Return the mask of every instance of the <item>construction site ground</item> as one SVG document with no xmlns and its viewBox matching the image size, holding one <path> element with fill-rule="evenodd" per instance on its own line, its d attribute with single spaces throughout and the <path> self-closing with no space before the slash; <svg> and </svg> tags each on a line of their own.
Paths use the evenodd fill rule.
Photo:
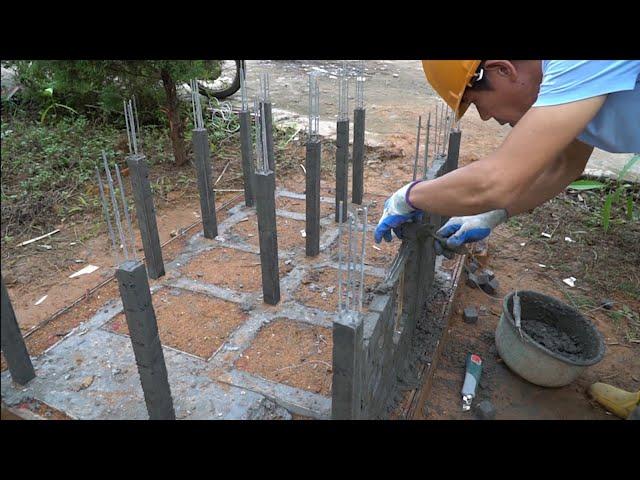
<svg viewBox="0 0 640 480">
<path fill-rule="evenodd" d="M 472 412 L 462 412 L 460 395 L 466 354 L 473 352 L 483 357 L 484 369 L 477 401 L 488 399 L 495 405 L 498 419 L 615 419 L 587 397 L 586 389 L 597 380 L 629 390 L 640 389 L 640 330 L 638 321 L 640 282 L 638 275 L 640 230 L 637 225 L 613 225 L 608 234 L 588 222 L 592 214 L 574 194 L 567 194 L 496 229 L 488 243 L 487 254 L 477 258 L 495 273 L 501 285 L 493 300 L 461 280 L 438 339 L 433 339 L 431 352 L 411 367 L 423 373 L 415 384 L 408 383 L 399 395 L 391 418 L 474 419 Z M 325 310 L 317 322 L 301 322 L 276 307 L 263 307 L 270 320 L 251 332 L 255 336 L 239 356 L 235 350 L 220 350 L 229 338 L 244 334 L 238 328 L 250 313 L 242 304 L 167 285 L 166 280 L 150 281 L 162 344 L 191 355 L 194 362 L 221 354 L 234 366 L 229 384 L 252 381 L 255 392 L 281 384 L 306 393 L 301 402 L 326 412 L 330 393 L 331 339 L 332 279 L 308 270 L 292 295 L 311 309 Z M 81 343 L 86 322 L 119 295 L 114 280 L 93 291 L 113 274 L 113 258 L 104 228 L 85 240 L 82 232 L 100 223 L 100 218 L 86 218 L 75 225 L 61 224 L 59 233 L 40 243 L 3 250 L 2 272 L 23 334 L 33 331 L 25 340 L 31 355 L 36 358 L 71 334 Z M 602 333 L 607 346 L 605 358 L 568 387 L 550 389 L 534 386 L 511 372 L 496 354 L 494 335 L 503 296 L 516 287 L 535 290 L 578 305 Z M 385 197 L 410 180 L 415 148 L 415 124 L 417 116 L 431 109 L 437 100 L 413 65 L 400 62 L 373 62 L 366 90 L 367 118 L 365 185 L 367 200 L 374 203 L 369 224 L 375 224 Z M 204 249 L 183 266 L 178 259 L 201 241 L 197 191 L 193 182 L 165 197 L 156 197 L 158 226 L 166 264 L 172 263 L 183 277 L 254 297 L 261 294 L 256 218 L 229 222 L 231 234 L 241 237 L 247 248 Z M 471 109 L 462 125 L 461 166 L 477 160 L 494 149 L 509 132 L 509 127 L 481 121 Z M 278 208 L 294 214 L 278 217 L 279 246 L 283 250 L 304 249 L 304 202 L 293 194 L 278 197 Z M 281 151 L 278 160 L 288 165 L 276 178 L 280 192 L 302 193 L 304 188 L 304 145 L 295 139 Z M 305 91 L 290 92 L 286 81 L 272 80 L 275 119 L 304 124 Z M 330 166 L 335 150 L 330 138 L 337 93 L 329 78 L 321 89 L 321 118 L 327 129 L 322 162 Z M 309 418 L 301 408 L 292 415 L 277 406 L 258 402 L 250 390 L 231 391 L 233 400 L 248 407 L 257 403 L 258 418 Z M 82 361 L 73 357 L 74 344 L 68 346 L 69 365 L 49 366 L 47 372 L 69 376 L 69 388 L 90 392 L 97 378 L 69 371 L 70 364 L 83 373 Z M 371 234 L 367 246 L 371 277 L 366 280 L 367 286 L 374 283 L 394 255 L 398 242 L 374 246 Z M 144 418 L 145 412 L 133 359 L 115 359 L 110 371 L 116 378 L 124 368 L 133 369 L 128 378 L 130 390 L 140 390 L 139 404 L 129 412 L 133 418 Z M 11 407 L 44 418 L 69 418 L 66 414 L 35 398 L 25 398 Z M 107 332 L 127 341 L 112 345 L 114 355 L 128 341 L 121 313 L 102 323 L 93 341 L 104 339 Z M 235 191 L 216 195 L 217 207 L 227 204 L 218 214 L 219 224 L 240 213 L 242 200 Z M 301 82 L 306 69 L 295 63 L 262 62 L 258 67 L 280 72 L 279 76 Z M 217 188 L 237 190 L 240 159 L 237 150 Z M 185 391 L 172 394 L 193 396 L 194 410 L 210 408 L 197 405 L 209 393 L 199 389 L 201 381 L 196 374 Z M 471 305 L 488 309 L 475 326 L 462 322 L 462 308 Z M 237 413 L 223 406 L 231 400 L 223 395 L 210 401 L 223 418 L 234 418 Z M 325 197 L 333 196 L 332 168 L 324 168 L 322 186 Z M 101 266 L 96 272 L 73 279 L 67 277 L 86 264 Z M 281 276 L 298 266 L 282 259 Z M 153 177 L 176 175 L 166 167 L 151 173 Z M 51 315 L 77 301 L 75 306 L 46 324 Z M 615 302 L 611 311 L 598 307 L 605 297 Z M 329 219 L 334 205 L 325 201 L 322 215 Z M 221 174 L 225 164 L 214 160 L 214 178 Z M 213 311 L 218 322 L 196 323 Z M 577 279 L 573 289 L 560 282 L 571 275 Z M 307 62 L 312 66 L 331 70 L 331 63 Z M 289 98 L 288 110 L 280 109 L 278 98 Z M 520 278 L 526 269 L 542 273 Z M 3 395 L 9 377 L 3 372 Z M 300 108 L 296 111 L 291 99 L 299 100 Z M 181 173 L 194 173 L 189 165 Z M 138 255 L 142 254 L 138 233 Z M 182 418 L 195 417 L 185 411 Z M 16 244 L 29 238 L 15 238 Z M 46 294 L 46 301 L 35 305 Z"/>
</svg>

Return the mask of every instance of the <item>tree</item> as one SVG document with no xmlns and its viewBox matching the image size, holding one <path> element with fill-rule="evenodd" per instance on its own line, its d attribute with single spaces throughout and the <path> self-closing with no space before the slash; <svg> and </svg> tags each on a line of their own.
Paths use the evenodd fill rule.
<svg viewBox="0 0 640 480">
<path fill-rule="evenodd" d="M 219 61 L 174 60 L 110 61 L 37 61 L 2 62 L 16 69 L 20 82 L 25 88 L 26 100 L 41 109 L 46 102 L 51 105 L 50 97 L 54 91 L 57 104 L 87 115 L 102 115 L 104 120 L 115 119 L 122 121 L 122 100 L 136 95 L 142 124 L 156 119 L 159 112 L 163 112 L 168 122 L 175 163 L 179 167 L 187 162 L 184 134 L 184 119 L 181 114 L 177 86 L 194 78 L 209 80 L 217 78 L 220 72 Z"/>
</svg>

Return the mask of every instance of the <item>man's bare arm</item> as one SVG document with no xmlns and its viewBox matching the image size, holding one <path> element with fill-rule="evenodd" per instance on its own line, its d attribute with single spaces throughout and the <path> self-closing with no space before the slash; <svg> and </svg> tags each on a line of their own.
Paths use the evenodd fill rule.
<svg viewBox="0 0 640 480">
<path fill-rule="evenodd" d="M 540 175 L 527 191 L 506 208 L 509 214 L 513 216 L 530 210 L 561 193 L 569 184 L 581 175 L 593 150 L 593 146 L 588 145 L 583 143 L 578 140 L 574 140 L 551 166 Z"/>
<path fill-rule="evenodd" d="M 550 190 L 542 189 L 528 192 L 537 179 L 550 167 L 575 139 L 596 114 L 606 99 L 605 95 L 561 105 L 531 108 L 513 129 L 500 147 L 493 153 L 481 160 L 456 170 L 437 179 L 420 183 L 410 190 L 409 200 L 415 207 L 433 213 L 450 216 L 479 214 L 490 210 L 515 208 L 521 211 L 535 207 L 549 198 Z M 519 200 L 527 196 L 526 205 L 519 205 Z"/>
</svg>

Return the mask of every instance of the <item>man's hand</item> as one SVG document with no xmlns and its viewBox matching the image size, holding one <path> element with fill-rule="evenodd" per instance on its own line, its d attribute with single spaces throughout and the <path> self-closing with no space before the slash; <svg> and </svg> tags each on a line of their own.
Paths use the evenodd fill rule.
<svg viewBox="0 0 640 480">
<path fill-rule="evenodd" d="M 475 242 L 487 237 L 496 226 L 504 222 L 508 217 L 506 210 L 500 209 L 472 216 L 452 217 L 436 234 L 447 239 L 446 243 L 444 247 L 454 248 L 466 243 L 470 243 Z M 442 247 L 439 242 L 435 242 L 434 245 L 437 255 L 441 255 L 445 254 Z"/>
<path fill-rule="evenodd" d="M 383 238 L 388 242 L 392 242 L 392 237 L 391 230 L 393 230 L 398 238 L 402 238 L 402 224 L 418 219 L 423 215 L 422 211 L 416 209 L 408 202 L 407 197 L 409 191 L 418 181 L 406 185 L 394 193 L 390 198 L 385 201 L 383 213 L 375 230 L 374 235 L 376 243 L 380 243 Z"/>
</svg>

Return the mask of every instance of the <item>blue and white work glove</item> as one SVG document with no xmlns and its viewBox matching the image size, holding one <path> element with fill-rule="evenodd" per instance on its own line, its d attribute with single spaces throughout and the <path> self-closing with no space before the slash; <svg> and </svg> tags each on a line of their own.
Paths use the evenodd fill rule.
<svg viewBox="0 0 640 480">
<path fill-rule="evenodd" d="M 408 200 L 408 194 L 411 188 L 421 181 L 414 181 L 397 190 L 394 194 L 385 201 L 383 213 L 375 230 L 374 235 L 376 243 L 380 243 L 383 238 L 388 242 L 392 242 L 392 236 L 391 231 L 392 229 L 398 238 L 402 239 L 402 224 L 415 221 L 421 219 L 423 215 L 422 211 L 415 208 Z"/>
<path fill-rule="evenodd" d="M 480 214 L 470 216 L 452 217 L 437 231 L 437 235 L 447 239 L 445 247 L 454 248 L 466 243 L 474 243 L 487 237 L 495 227 L 507 220 L 508 216 L 506 209 L 494 210 Z M 434 245 L 437 255 L 441 255 L 445 254 L 444 250 L 440 242 L 435 242 Z"/>
</svg>

